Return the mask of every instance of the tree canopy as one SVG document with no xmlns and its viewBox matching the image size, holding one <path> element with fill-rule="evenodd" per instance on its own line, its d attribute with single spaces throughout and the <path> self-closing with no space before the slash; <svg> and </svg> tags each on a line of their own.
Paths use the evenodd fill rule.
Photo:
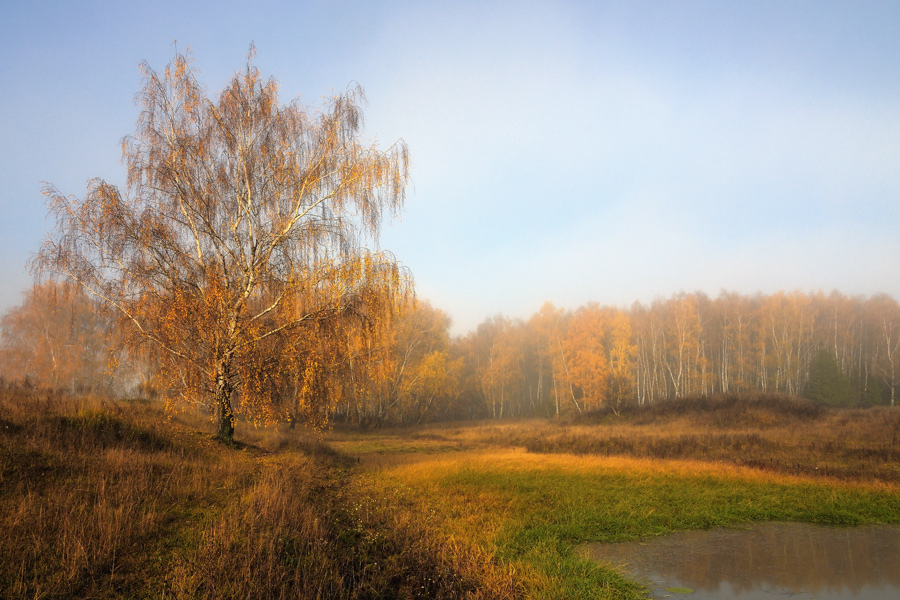
<svg viewBox="0 0 900 600">
<path fill-rule="evenodd" d="M 398 213 L 404 202 L 408 171 L 408 150 L 402 139 L 384 151 L 361 141 L 363 90 L 357 86 L 333 97 L 315 112 L 296 101 L 281 106 L 275 79 L 263 79 L 253 63 L 252 47 L 244 70 L 237 72 L 216 100 L 208 98 L 189 57 L 178 53 L 161 74 L 143 65 L 144 80 L 138 96 L 142 108 L 135 133 L 123 140 L 123 158 L 128 170 L 124 189 L 95 178 L 82 199 L 65 195 L 50 184 L 44 190 L 56 224 L 33 263 L 38 273 L 58 274 L 75 281 L 109 305 L 129 327 L 128 347 L 154 361 L 159 389 L 168 399 L 204 403 L 216 411 L 221 438 L 232 439 L 235 413 L 264 423 L 299 414 L 319 424 L 329 398 L 322 371 L 340 360 L 342 328 L 353 327 L 363 330 L 386 315 L 411 288 L 410 276 L 388 252 L 375 251 L 383 216 Z"/>
</svg>

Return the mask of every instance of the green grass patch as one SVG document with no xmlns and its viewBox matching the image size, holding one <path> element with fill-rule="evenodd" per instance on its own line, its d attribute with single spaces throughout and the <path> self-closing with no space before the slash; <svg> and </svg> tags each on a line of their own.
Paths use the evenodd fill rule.
<svg viewBox="0 0 900 600">
<path fill-rule="evenodd" d="M 480 511 L 481 522 L 498 524 L 494 533 L 481 537 L 480 542 L 492 546 L 500 559 L 522 572 L 531 573 L 530 593 L 533 598 L 602 598 L 633 599 L 646 597 L 646 590 L 617 573 L 580 557 L 576 548 L 587 542 L 617 542 L 657 536 L 676 531 L 733 526 L 756 521 L 777 520 L 846 525 L 873 523 L 900 523 L 900 497 L 896 493 L 869 488 L 708 474 L 667 473 L 653 470 L 596 467 L 596 463 L 556 467 L 532 463 L 524 466 L 499 460 L 493 467 L 490 460 L 437 469 L 432 481 L 407 482 L 427 497 L 424 504 L 441 507 L 447 517 L 471 529 L 471 512 Z M 469 531 L 471 538 L 480 535 Z"/>
</svg>

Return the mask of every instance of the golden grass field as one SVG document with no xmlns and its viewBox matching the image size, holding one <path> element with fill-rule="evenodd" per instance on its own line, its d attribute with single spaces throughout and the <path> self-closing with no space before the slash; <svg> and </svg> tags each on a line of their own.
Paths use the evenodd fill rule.
<svg viewBox="0 0 900 600">
<path fill-rule="evenodd" d="M 196 414 L 165 415 L 156 403 L 68 397 L 11 389 L 0 390 L 0 564 L 0 596 L 16 598 L 641 598 L 644 590 L 620 574 L 585 560 L 574 550 L 583 542 L 631 540 L 679 530 L 738 525 L 759 520 L 792 520 L 846 525 L 900 522 L 900 410 L 828 410 L 789 400 L 760 397 L 701 399 L 615 415 L 591 415 L 580 420 L 455 423 L 363 431 L 338 427 L 322 435 L 286 428 L 261 430 L 239 422 L 236 449 L 215 442 L 212 423 Z"/>
</svg>

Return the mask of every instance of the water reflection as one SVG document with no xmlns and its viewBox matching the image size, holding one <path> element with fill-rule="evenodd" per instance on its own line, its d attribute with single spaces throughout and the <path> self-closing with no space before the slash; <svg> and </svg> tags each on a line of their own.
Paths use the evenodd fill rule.
<svg viewBox="0 0 900 600">
<path fill-rule="evenodd" d="M 842 528 L 793 523 L 764 523 L 745 530 L 718 529 L 707 531 L 683 532 L 641 542 L 586 545 L 584 550 L 591 558 L 624 571 L 650 585 L 654 598 L 677 596 L 694 600 L 717 599 L 755 600 L 782 595 L 797 598 L 873 600 L 900 599 L 900 527 L 882 526 Z M 684 595 L 667 590 L 686 588 L 694 591 Z"/>
</svg>

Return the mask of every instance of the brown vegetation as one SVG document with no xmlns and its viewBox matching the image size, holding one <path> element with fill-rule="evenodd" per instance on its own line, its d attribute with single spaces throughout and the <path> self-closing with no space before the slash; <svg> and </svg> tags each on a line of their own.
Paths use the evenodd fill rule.
<svg viewBox="0 0 900 600">
<path fill-rule="evenodd" d="M 325 444 L 301 429 L 246 430 L 235 448 L 217 442 L 209 415 L 180 414 L 166 419 L 159 404 L 145 401 L 114 402 L 101 397 L 78 398 L 0 387 L 0 527 L 6 536 L 0 546 L 0 597 L 190 598 L 521 598 L 531 590 L 563 583 L 516 559 L 498 541 L 518 531 L 510 525 L 529 504 L 517 504 L 498 489 L 535 469 L 543 486 L 555 481 L 564 488 L 543 491 L 560 499 L 590 479 L 586 471 L 607 469 L 696 477 L 695 485 L 733 478 L 736 495 L 751 481 L 794 485 L 805 490 L 896 490 L 900 480 L 900 413 L 893 409 L 837 410 L 783 396 L 750 394 L 675 400 L 613 413 L 612 409 L 561 420 L 491 421 L 333 432 Z M 473 476 L 473 464 L 499 470 L 485 487 L 459 488 L 448 496 L 446 479 Z M 638 475 L 622 495 L 644 498 Z M 677 515 L 678 506 L 664 507 Z"/>
<path fill-rule="evenodd" d="M 888 408 L 854 409 L 835 409 L 785 395 L 744 393 L 675 399 L 628 409 L 617 418 L 608 410 L 573 418 L 558 428 L 546 427 L 519 441 L 531 452 L 568 453 L 720 461 L 785 473 L 832 477 L 843 479 L 900 482 L 900 411 Z"/>
<path fill-rule="evenodd" d="M 522 591 L 513 577 L 480 549 L 442 537 L 439 521 L 401 510 L 405 498 L 401 489 L 389 498 L 372 496 L 340 456 L 302 435 L 276 435 L 277 453 L 246 444 L 235 450 L 215 441 L 209 423 L 166 421 L 160 407 L 144 402 L 115 403 L 99 398 L 72 399 L 57 394 L 32 393 L 6 387 L 0 390 L 0 525 L 5 537 L 0 547 L 0 597 L 183 598 L 412 598 L 519 597 Z M 197 433 L 195 426 L 204 424 L 209 433 Z"/>
<path fill-rule="evenodd" d="M 547 303 L 527 321 L 495 317 L 487 320 L 453 346 L 464 367 L 458 378 L 465 383 L 454 408 L 456 416 L 507 417 L 571 415 L 607 407 L 652 404 L 666 399 L 748 391 L 805 395 L 830 403 L 850 406 L 895 405 L 900 364 L 900 304 L 884 294 L 868 298 L 795 292 L 748 296 L 724 292 L 714 299 L 702 293 L 682 293 L 644 305 L 637 303 L 624 309 L 590 303 L 570 312 Z M 829 369 L 816 368 L 816 359 L 824 353 L 829 359 Z"/>
</svg>

